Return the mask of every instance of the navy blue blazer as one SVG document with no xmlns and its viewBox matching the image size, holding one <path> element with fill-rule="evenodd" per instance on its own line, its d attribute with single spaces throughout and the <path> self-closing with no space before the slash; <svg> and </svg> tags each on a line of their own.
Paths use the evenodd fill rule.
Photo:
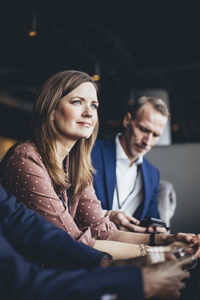
<svg viewBox="0 0 200 300">
<path fill-rule="evenodd" d="M 113 199 L 114 191 L 116 183 L 116 157 L 115 136 L 114 138 L 103 140 L 97 140 L 93 148 L 92 153 L 92 163 L 96 171 L 98 171 L 94 175 L 94 186 L 97 196 L 97 198 L 101 201 L 103 209 L 111 210 L 112 208 Z M 141 220 L 146 216 L 154 217 L 159 218 L 158 208 L 157 201 L 157 196 L 159 184 L 159 172 L 149 161 L 144 158 L 141 167 L 144 186 L 144 200 L 142 204 L 137 209 L 133 216 Z"/>
<path fill-rule="evenodd" d="M 34 212 L 23 205 L 17 203 L 15 198 L 7 191 L 0 186 L 0 294 L 2 299 L 7 300 L 36 300 L 87 299 L 100 299 L 100 295 L 117 293 L 120 299 L 135 299 L 142 300 L 144 299 L 141 274 L 140 270 L 134 266 L 114 267 L 105 269 L 98 267 L 101 260 L 104 254 L 86 245 L 79 243 L 74 240 L 65 232 L 59 229 Z"/>
</svg>

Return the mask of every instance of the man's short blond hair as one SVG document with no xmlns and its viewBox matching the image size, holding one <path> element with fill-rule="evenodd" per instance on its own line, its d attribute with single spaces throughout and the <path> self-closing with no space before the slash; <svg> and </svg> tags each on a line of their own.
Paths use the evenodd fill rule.
<svg viewBox="0 0 200 300">
<path fill-rule="evenodd" d="M 139 98 L 131 105 L 129 105 L 129 107 L 127 111 L 131 113 L 133 119 L 136 119 L 138 113 L 144 105 L 149 104 L 151 104 L 154 109 L 160 113 L 168 118 L 170 117 L 170 113 L 167 106 L 163 100 L 159 98 L 146 96 L 143 96 Z"/>
</svg>

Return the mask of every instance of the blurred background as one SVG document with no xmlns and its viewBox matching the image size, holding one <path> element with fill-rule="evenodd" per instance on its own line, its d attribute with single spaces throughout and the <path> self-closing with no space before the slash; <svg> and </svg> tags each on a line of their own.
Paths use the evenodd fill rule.
<svg viewBox="0 0 200 300">
<path fill-rule="evenodd" d="M 14 143 L 28 138 L 30 132 L 32 107 L 37 98 L 38 91 L 46 79 L 54 73 L 69 69 L 74 69 L 84 71 L 95 77 L 99 86 L 99 97 L 100 103 L 99 114 L 100 124 L 99 137 L 107 137 L 119 131 L 124 109 L 127 104 L 131 105 L 138 96 L 149 94 L 162 97 L 168 103 L 171 113 L 171 118 L 164 136 L 159 145 L 148 154 L 147 158 L 159 168 L 162 179 L 170 181 L 174 185 L 177 195 L 177 207 L 175 216 L 172 220 L 172 231 L 200 232 L 199 209 L 199 194 L 200 160 L 198 156 L 200 152 L 200 120 L 199 116 L 200 106 L 199 84 L 200 80 L 200 21 L 198 9 L 193 2 L 171 1 L 103 1 L 99 2 L 73 1 L 11 1 L 7 0 L 0 7 L 0 160 L 8 148 Z"/>
</svg>

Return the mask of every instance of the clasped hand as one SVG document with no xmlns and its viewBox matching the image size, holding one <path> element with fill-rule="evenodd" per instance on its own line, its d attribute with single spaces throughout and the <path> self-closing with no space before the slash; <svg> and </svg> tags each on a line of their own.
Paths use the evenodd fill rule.
<svg viewBox="0 0 200 300">
<path fill-rule="evenodd" d="M 194 235 L 196 234 L 188 233 L 177 233 L 168 236 L 167 241 L 168 244 L 174 244 L 183 247 L 186 254 L 194 254 L 196 258 L 199 258 L 200 256 L 200 234 Z"/>
</svg>

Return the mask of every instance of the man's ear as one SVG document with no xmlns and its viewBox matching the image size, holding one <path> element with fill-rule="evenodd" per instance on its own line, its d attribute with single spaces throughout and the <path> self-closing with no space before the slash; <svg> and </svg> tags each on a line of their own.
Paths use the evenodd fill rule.
<svg viewBox="0 0 200 300">
<path fill-rule="evenodd" d="M 124 117 L 123 122 L 124 129 L 125 127 L 126 129 L 132 119 L 131 113 L 129 112 L 127 112 Z"/>
</svg>

